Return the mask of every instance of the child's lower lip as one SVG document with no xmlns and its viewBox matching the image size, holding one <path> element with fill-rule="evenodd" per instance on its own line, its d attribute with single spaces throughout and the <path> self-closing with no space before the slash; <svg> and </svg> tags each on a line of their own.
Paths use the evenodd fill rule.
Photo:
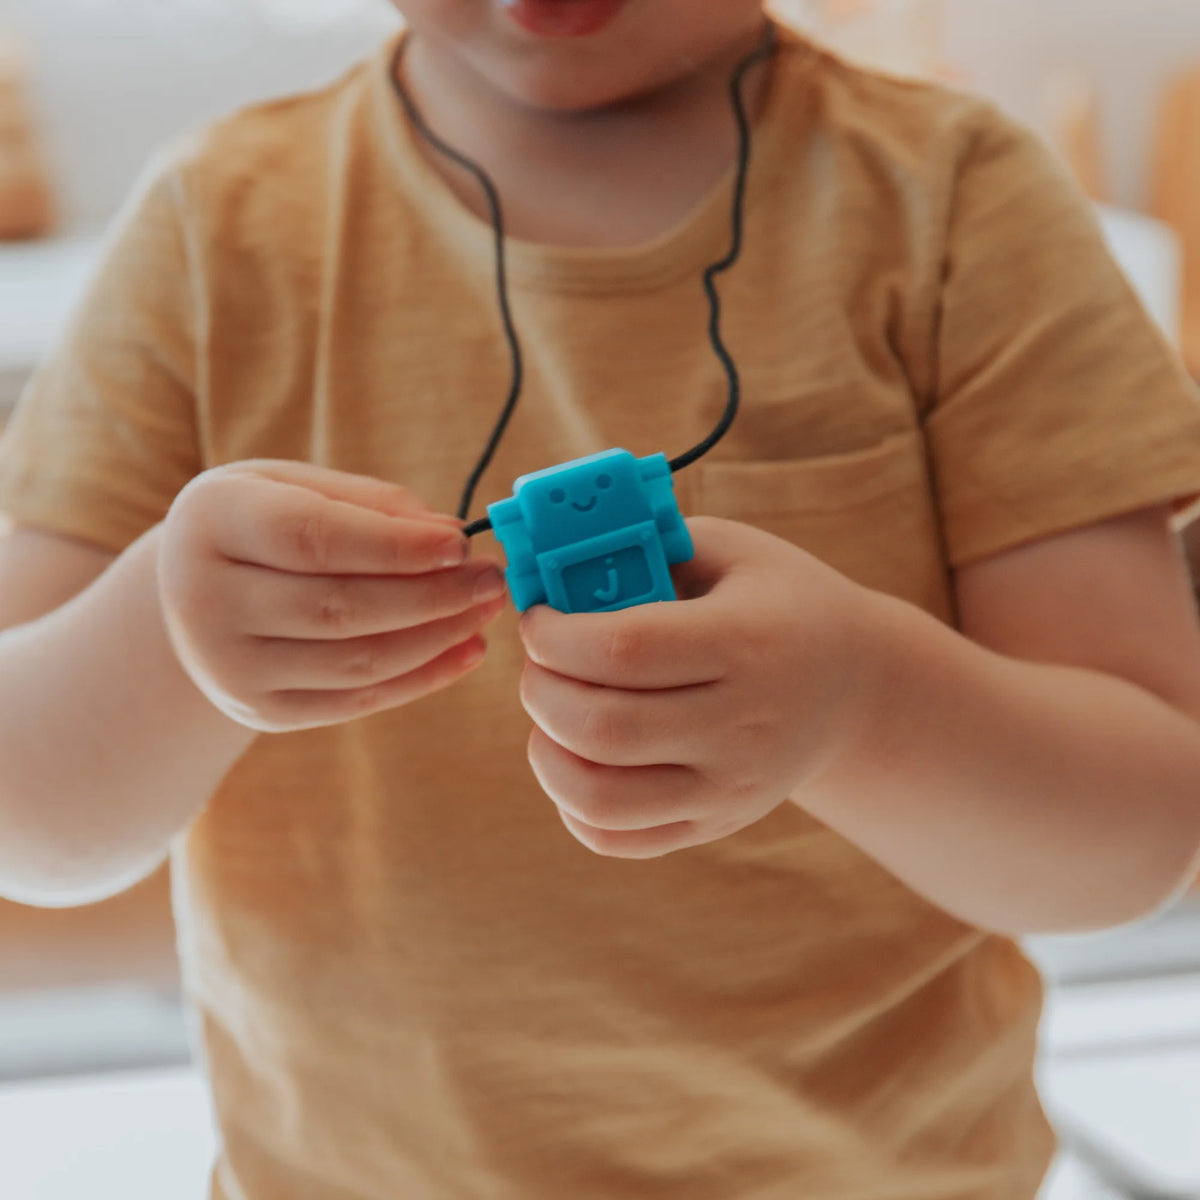
<svg viewBox="0 0 1200 1200">
<path fill-rule="evenodd" d="M 519 24 L 529 32 L 542 37 L 580 37 L 596 34 L 612 23 L 627 0 L 501 0 L 502 7 Z"/>
</svg>

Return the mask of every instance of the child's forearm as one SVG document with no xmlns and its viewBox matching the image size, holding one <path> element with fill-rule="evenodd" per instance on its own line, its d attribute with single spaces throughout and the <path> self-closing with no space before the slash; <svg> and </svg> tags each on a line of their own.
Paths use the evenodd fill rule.
<svg viewBox="0 0 1200 1200">
<path fill-rule="evenodd" d="M 196 688 L 178 662 L 163 625 L 156 581 L 157 529 L 130 548 L 85 592 L 40 620 L 0 633 L 0 894 L 33 904 L 76 903 L 119 888 L 158 863 L 172 838 L 188 824 L 256 735 L 219 712 Z"/>
<path fill-rule="evenodd" d="M 1200 843 L 1200 724 L 1129 682 L 1085 670 L 1032 664 L 993 654 L 906 605 L 882 599 L 878 644 L 867 649 L 881 662 L 878 699 L 845 752 L 795 800 L 934 902 L 971 923 L 1011 934 L 1096 929 L 1144 916 L 1179 891 L 1196 867 Z"/>
</svg>

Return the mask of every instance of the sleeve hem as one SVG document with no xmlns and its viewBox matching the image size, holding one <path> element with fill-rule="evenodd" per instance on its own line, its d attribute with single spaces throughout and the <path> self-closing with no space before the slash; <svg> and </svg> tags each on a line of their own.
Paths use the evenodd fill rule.
<svg viewBox="0 0 1200 1200">
<path fill-rule="evenodd" d="M 6 481 L 0 481 L 0 511 L 13 525 L 82 541 L 114 555 L 119 555 L 157 522 L 136 524 L 115 519 L 108 506 L 93 504 L 75 504 L 65 495 L 56 500 L 25 489 L 13 489 L 5 486 Z"/>
<path fill-rule="evenodd" d="M 971 531 L 954 538 L 949 557 L 949 565 L 957 570 L 1017 547 L 1155 506 L 1170 507 L 1174 526 L 1179 527 L 1200 516 L 1200 464 L 1192 462 L 1171 471 L 1158 472 L 1108 489 L 1090 491 L 1088 495 L 1064 494 L 1058 497 L 1028 496 L 1019 510 L 972 522 Z"/>
</svg>

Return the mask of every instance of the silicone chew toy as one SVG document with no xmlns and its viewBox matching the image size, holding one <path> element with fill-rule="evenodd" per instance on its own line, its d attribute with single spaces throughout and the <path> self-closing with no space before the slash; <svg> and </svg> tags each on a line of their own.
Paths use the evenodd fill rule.
<svg viewBox="0 0 1200 1200">
<path fill-rule="evenodd" d="M 692 559 L 694 551 L 691 538 L 677 505 L 668 461 L 662 453 L 639 459 L 623 449 L 613 449 L 522 476 L 514 484 L 514 496 L 487 507 L 494 531 L 507 556 L 507 582 L 519 612 L 543 602 L 564 613 L 607 612 L 653 602 L 677 599 L 668 566 Z"/>
</svg>

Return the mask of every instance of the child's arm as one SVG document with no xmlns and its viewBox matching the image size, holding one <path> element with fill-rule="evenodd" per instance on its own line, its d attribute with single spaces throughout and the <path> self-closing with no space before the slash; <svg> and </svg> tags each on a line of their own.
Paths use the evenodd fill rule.
<svg viewBox="0 0 1200 1200">
<path fill-rule="evenodd" d="M 972 924 L 1011 933 L 1102 927 L 1142 916 L 1179 891 L 1200 852 L 1200 639 L 1182 560 L 1162 510 L 1106 522 L 997 556 L 959 575 L 965 638 L 914 607 L 852 583 L 791 545 L 745 526 L 714 520 L 691 521 L 699 552 L 690 581 L 705 593 L 693 600 L 592 617 L 531 610 L 522 623 L 530 658 L 522 693 L 536 725 L 530 748 L 532 765 L 575 836 L 601 854 L 641 858 L 707 842 L 749 825 L 790 797 L 936 903 Z"/>
<path fill-rule="evenodd" d="M 257 463 L 208 471 L 182 493 L 167 518 L 107 566 L 105 555 L 48 535 L 24 531 L 0 547 L 0 647 L 0 893 L 31 903 L 74 903 L 115 889 L 153 868 L 257 733 L 331 724 L 408 702 L 457 680 L 480 661 L 479 631 L 501 610 L 502 579 L 490 563 L 461 564 L 466 547 L 458 523 L 428 512 L 401 488 L 297 464 Z M 95 579 L 64 604 L 67 593 Z"/>
<path fill-rule="evenodd" d="M 161 861 L 171 838 L 189 822 L 255 735 L 216 710 L 190 682 L 169 645 L 159 606 L 155 576 L 160 529 L 154 529 L 108 566 L 103 552 L 38 531 L 22 530 L 0 542 L 0 645 L 0 894 L 31 904 L 71 904 L 93 899 L 133 881 Z M 95 580 L 61 607 L 63 582 L 85 583 L 89 573 Z"/>
</svg>

